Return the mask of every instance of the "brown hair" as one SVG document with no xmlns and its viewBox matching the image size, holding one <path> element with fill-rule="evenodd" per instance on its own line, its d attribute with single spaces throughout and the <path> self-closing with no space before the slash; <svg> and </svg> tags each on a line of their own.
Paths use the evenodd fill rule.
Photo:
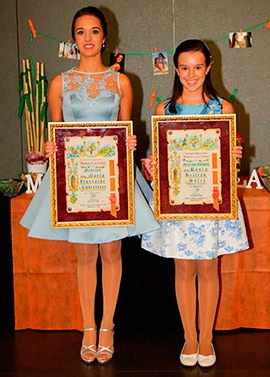
<svg viewBox="0 0 270 377">
<path fill-rule="evenodd" d="M 78 18 L 83 16 L 86 15 L 90 15 L 95 17 L 99 19 L 101 24 L 102 29 L 105 37 L 105 44 L 102 48 L 102 52 L 103 51 L 106 45 L 107 41 L 107 34 L 108 36 L 107 27 L 107 23 L 104 14 L 97 8 L 93 6 L 91 6 L 83 8 L 76 12 L 73 19 L 71 29 L 72 38 L 75 40 L 75 23 Z"/>
<path fill-rule="evenodd" d="M 187 40 L 178 45 L 175 51 L 173 58 L 175 68 L 178 68 L 178 58 L 180 54 L 184 52 L 195 51 L 199 51 L 203 53 L 205 57 L 206 63 L 206 67 L 210 66 L 210 61 L 211 57 L 210 52 L 206 44 L 200 40 L 193 39 L 195 40 Z M 170 113 L 176 113 L 176 102 L 178 98 L 182 95 L 183 90 L 183 86 L 179 79 L 177 72 L 175 72 L 174 82 L 173 86 L 172 95 L 170 100 L 168 103 Z M 205 103 L 207 104 L 205 100 L 205 96 L 211 98 L 215 99 L 219 101 L 217 93 L 212 84 L 210 69 L 205 78 L 203 86 L 203 98 Z"/>
</svg>

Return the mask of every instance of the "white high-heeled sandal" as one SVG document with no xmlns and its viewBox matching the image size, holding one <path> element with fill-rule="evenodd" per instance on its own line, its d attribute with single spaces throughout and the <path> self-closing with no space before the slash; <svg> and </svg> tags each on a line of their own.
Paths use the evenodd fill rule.
<svg viewBox="0 0 270 377">
<path fill-rule="evenodd" d="M 197 345 L 197 352 L 193 354 L 184 354 L 183 351 L 185 347 L 186 343 L 187 342 L 185 342 L 179 357 L 181 364 L 183 364 L 185 366 L 195 366 L 198 360 L 199 345 Z"/>
<path fill-rule="evenodd" d="M 97 353 L 96 344 L 94 344 L 89 346 L 83 345 L 82 346 L 80 351 L 80 355 L 82 359 L 84 362 L 89 364 L 92 363 L 95 359 L 97 355 Z M 98 329 L 96 327 L 94 328 L 87 328 L 83 329 L 83 332 L 89 331 L 93 331 Z M 92 353 L 93 357 L 89 358 L 87 358 L 83 355 L 91 355 Z"/>
<path fill-rule="evenodd" d="M 112 358 L 114 354 L 114 350 L 113 349 L 114 345 L 108 346 L 103 346 L 99 344 L 98 346 L 97 357 L 96 355 L 97 360 L 100 364 L 104 364 L 110 361 Z M 108 331 L 113 331 L 114 333 L 114 324 L 113 327 L 110 329 L 100 329 L 99 331 L 107 332 Z M 105 359 L 101 359 L 100 360 L 99 355 L 107 355 L 111 356 Z"/>
</svg>

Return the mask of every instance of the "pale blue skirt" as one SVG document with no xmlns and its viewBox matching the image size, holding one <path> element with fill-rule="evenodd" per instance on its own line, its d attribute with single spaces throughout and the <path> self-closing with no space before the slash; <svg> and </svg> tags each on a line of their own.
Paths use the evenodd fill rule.
<svg viewBox="0 0 270 377">
<path fill-rule="evenodd" d="M 155 221 L 153 213 L 146 199 L 151 196 L 151 190 L 141 174 L 138 168 L 136 168 L 135 191 L 135 225 L 131 226 L 72 228 L 51 228 L 51 206 L 49 169 L 46 173 L 39 188 L 33 198 L 20 223 L 23 226 L 29 230 L 28 237 L 53 240 L 63 240 L 74 243 L 82 243 L 97 244 L 109 242 L 149 232 L 160 228 L 159 222 Z"/>
</svg>

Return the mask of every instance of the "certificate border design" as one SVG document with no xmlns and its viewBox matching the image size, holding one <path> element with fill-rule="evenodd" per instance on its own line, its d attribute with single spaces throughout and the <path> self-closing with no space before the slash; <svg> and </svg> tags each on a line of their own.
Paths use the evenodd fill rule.
<svg viewBox="0 0 270 377">
<path fill-rule="evenodd" d="M 154 172 L 154 214 L 156 220 L 207 219 L 215 220 L 214 219 L 237 219 L 237 171 L 235 162 L 234 162 L 232 154 L 233 148 L 236 144 L 236 114 L 221 114 L 219 115 L 211 115 L 183 116 L 180 115 L 176 116 L 157 116 L 159 115 L 152 116 L 152 139 L 153 153 L 156 158 L 156 168 Z M 208 122 L 210 121 L 218 122 L 221 121 L 228 121 L 229 127 L 229 137 L 230 185 L 230 211 L 227 213 L 195 213 L 191 212 L 187 213 L 181 213 L 177 212 L 173 213 L 163 213 L 161 209 L 161 185 L 167 185 L 167 182 L 162 182 L 160 175 L 160 163 L 159 154 L 160 150 L 159 139 L 159 122 L 179 123 L 179 129 L 184 128 L 181 123 L 194 122 L 198 122 L 198 130 L 202 128 L 202 122 Z M 168 155 L 162 157 L 166 158 Z M 218 124 L 216 126 L 218 129 Z"/>
<path fill-rule="evenodd" d="M 127 208 L 128 215 L 126 219 L 104 220 L 98 220 L 66 221 L 60 221 L 59 219 L 57 197 L 58 192 L 57 181 L 57 161 L 55 153 L 50 157 L 50 179 L 51 211 L 51 222 L 52 228 L 70 228 L 93 227 L 122 226 L 131 226 L 135 225 L 134 184 L 134 177 L 133 170 L 134 172 L 133 152 L 130 148 L 126 146 L 126 158 L 127 160 L 126 164 L 127 176 L 127 190 L 126 197 L 127 195 L 128 210 Z M 108 122 L 48 122 L 48 128 L 49 140 L 56 143 L 56 135 L 57 129 L 61 129 L 61 131 L 65 129 L 94 129 L 101 128 L 112 129 L 122 127 L 126 128 L 126 138 L 132 134 L 133 121 L 110 121 Z M 122 143 L 126 144 L 126 140 L 123 140 Z M 121 186 L 121 178 L 119 184 Z"/>
</svg>

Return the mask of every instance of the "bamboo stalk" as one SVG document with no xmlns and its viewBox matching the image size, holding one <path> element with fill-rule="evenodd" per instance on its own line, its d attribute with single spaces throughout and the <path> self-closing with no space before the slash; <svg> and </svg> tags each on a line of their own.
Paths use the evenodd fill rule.
<svg viewBox="0 0 270 377">
<path fill-rule="evenodd" d="M 41 63 L 37 62 L 36 75 L 36 121 L 35 125 L 36 123 L 35 129 L 36 127 L 36 151 L 39 151 L 39 146 L 40 148 L 39 141 L 39 136 L 40 138 L 39 131 L 40 127 L 39 122 L 39 118 L 40 108 L 38 92 L 38 83 L 40 76 L 40 64 Z"/>
<path fill-rule="evenodd" d="M 36 150 L 36 139 L 35 124 L 34 107 L 33 94 L 33 90 L 31 77 L 30 64 L 29 59 L 26 59 L 26 65 L 28 77 L 29 87 L 30 87 L 30 91 L 29 95 L 32 108 L 32 111 L 30 115 L 31 117 L 32 126 L 31 131 L 32 129 L 33 143 L 33 148 L 35 152 Z"/>
<path fill-rule="evenodd" d="M 44 145 L 44 136 L 45 120 L 44 120 L 42 121 L 41 122 L 41 129 L 40 146 L 40 153 L 43 153 Z M 45 81 L 43 78 L 42 82 L 42 105 L 45 101 L 46 103 L 46 97 L 44 95 L 44 87 Z M 44 63 L 41 63 L 40 72 L 41 70 L 41 76 L 44 77 L 45 73 L 45 70 Z"/>
<path fill-rule="evenodd" d="M 45 131 L 45 120 L 44 120 L 42 121 L 41 122 L 41 129 L 40 146 L 40 153 L 44 153 L 44 147 Z M 43 99 L 43 103 L 46 102 L 46 98 L 44 95 Z"/>
<path fill-rule="evenodd" d="M 33 144 L 31 128 L 31 121 L 30 114 L 26 103 L 25 106 L 26 124 L 27 146 L 28 144 L 28 154 L 31 154 L 33 149 Z M 25 75 L 24 74 L 23 77 L 23 84 L 24 94 L 28 94 L 28 89 Z M 26 63 L 24 59 L 23 60 L 23 73 L 25 74 L 26 72 Z"/>
<path fill-rule="evenodd" d="M 24 105 L 25 109 L 26 125 L 26 130 L 28 153 L 30 155 L 36 152 L 44 153 L 45 133 L 45 128 L 46 118 L 40 119 L 41 115 L 41 109 L 46 110 L 45 80 L 45 64 L 43 63 L 37 62 L 36 71 L 36 84 L 32 85 L 30 66 L 30 62 L 29 59 L 22 59 L 23 67 L 23 86 L 24 98 L 26 102 Z M 29 100 L 31 105 L 31 111 L 28 110 Z M 33 88 L 35 86 L 36 95 L 36 99 L 34 95 Z M 39 96 L 39 94 L 40 84 L 41 86 L 41 92 Z M 41 101 L 38 100 L 41 96 Z"/>
</svg>

